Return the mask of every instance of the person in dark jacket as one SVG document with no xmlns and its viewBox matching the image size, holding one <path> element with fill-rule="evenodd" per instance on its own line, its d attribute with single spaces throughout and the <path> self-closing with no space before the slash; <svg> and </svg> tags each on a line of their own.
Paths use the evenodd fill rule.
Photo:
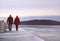
<svg viewBox="0 0 60 41">
<path fill-rule="evenodd" d="M 20 20 L 18 16 L 17 15 L 14 21 L 14 23 L 16 27 L 16 31 L 18 31 L 18 25 L 20 24 Z"/>
<path fill-rule="evenodd" d="M 11 31 L 13 22 L 13 17 L 10 15 L 7 19 L 7 20 L 9 31 Z"/>
</svg>

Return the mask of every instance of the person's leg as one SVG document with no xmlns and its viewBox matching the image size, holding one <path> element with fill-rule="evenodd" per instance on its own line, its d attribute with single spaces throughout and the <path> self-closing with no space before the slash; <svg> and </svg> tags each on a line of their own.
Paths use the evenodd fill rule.
<svg viewBox="0 0 60 41">
<path fill-rule="evenodd" d="M 9 31 L 11 31 L 11 28 L 9 28 Z"/>
<path fill-rule="evenodd" d="M 10 32 L 10 25 L 8 25 L 8 28 Z"/>
<path fill-rule="evenodd" d="M 16 31 L 18 31 L 18 25 L 16 25 Z"/>
<path fill-rule="evenodd" d="M 12 25 L 9 25 L 9 31 L 11 31 Z"/>
<path fill-rule="evenodd" d="M 12 28 L 12 25 L 10 25 L 10 32 Z"/>
</svg>

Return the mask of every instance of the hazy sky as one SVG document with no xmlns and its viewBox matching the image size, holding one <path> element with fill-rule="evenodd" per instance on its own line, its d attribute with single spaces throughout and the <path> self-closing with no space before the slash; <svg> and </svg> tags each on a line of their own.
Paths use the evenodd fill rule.
<svg viewBox="0 0 60 41">
<path fill-rule="evenodd" d="M 14 17 L 17 15 L 21 17 L 34 16 L 60 16 L 60 0 L 0 0 L 0 17 L 6 17 L 10 15 L 10 14 Z"/>
</svg>

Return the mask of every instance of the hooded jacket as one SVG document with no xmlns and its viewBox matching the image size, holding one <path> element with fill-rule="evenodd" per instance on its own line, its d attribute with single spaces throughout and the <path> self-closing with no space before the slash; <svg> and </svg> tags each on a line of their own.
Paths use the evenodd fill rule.
<svg viewBox="0 0 60 41">
<path fill-rule="evenodd" d="M 14 21 L 15 26 L 16 25 L 19 25 L 20 24 L 20 20 L 18 16 L 17 16 Z"/>
</svg>

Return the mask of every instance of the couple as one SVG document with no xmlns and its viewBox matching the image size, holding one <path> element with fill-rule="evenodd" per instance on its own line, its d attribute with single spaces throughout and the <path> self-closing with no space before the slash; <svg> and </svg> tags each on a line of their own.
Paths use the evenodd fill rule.
<svg viewBox="0 0 60 41">
<path fill-rule="evenodd" d="M 7 20 L 9 30 L 10 32 L 12 28 L 12 24 L 14 23 L 16 27 L 16 31 L 18 31 L 18 25 L 20 24 L 20 20 L 18 16 L 17 15 L 14 21 L 13 23 L 13 18 L 11 15 L 10 15 Z"/>
</svg>

